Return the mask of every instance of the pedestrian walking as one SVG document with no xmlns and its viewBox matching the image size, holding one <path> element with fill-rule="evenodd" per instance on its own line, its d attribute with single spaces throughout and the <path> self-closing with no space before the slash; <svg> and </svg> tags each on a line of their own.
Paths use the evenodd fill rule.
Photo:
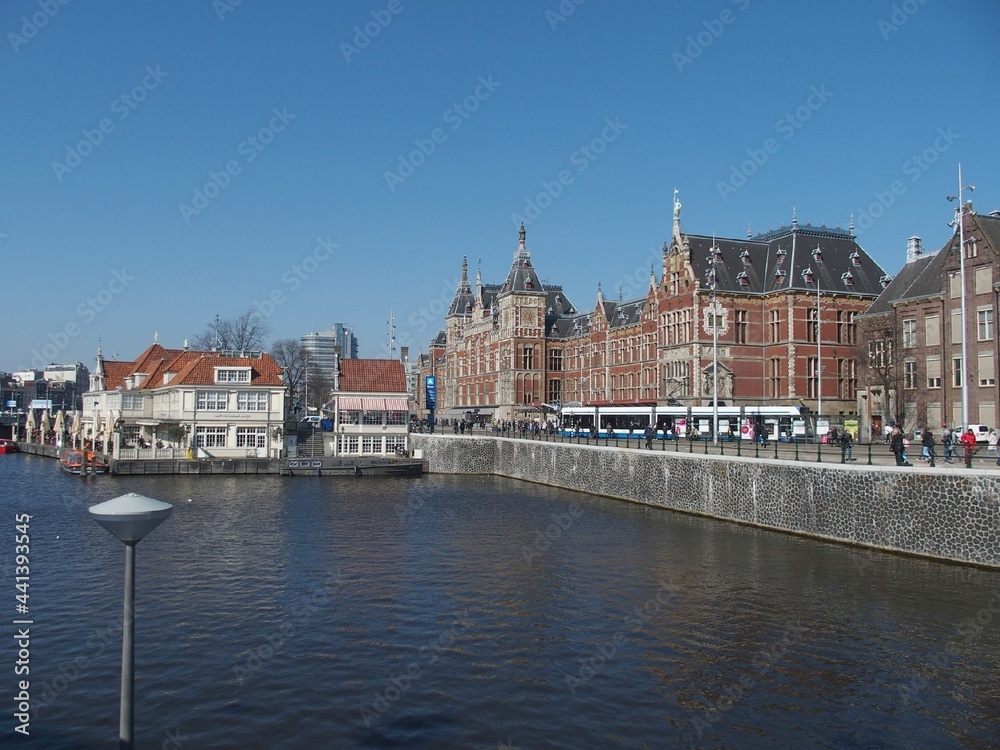
<svg viewBox="0 0 1000 750">
<path fill-rule="evenodd" d="M 942 440 L 945 450 L 945 459 L 948 464 L 953 463 L 956 452 L 955 440 L 954 433 L 946 425 Z"/>
<path fill-rule="evenodd" d="M 647 425 L 644 431 L 645 445 L 647 449 L 651 449 L 654 432 L 652 425 Z"/>
<path fill-rule="evenodd" d="M 905 448 L 903 435 L 898 426 L 891 429 L 890 438 L 890 449 L 895 454 L 896 466 L 913 466 L 909 462 L 905 453 Z"/>
<path fill-rule="evenodd" d="M 928 429 L 925 428 L 922 438 L 922 449 L 928 457 L 930 467 L 935 467 L 936 454 L 935 447 L 935 441 L 932 432 Z"/>
</svg>

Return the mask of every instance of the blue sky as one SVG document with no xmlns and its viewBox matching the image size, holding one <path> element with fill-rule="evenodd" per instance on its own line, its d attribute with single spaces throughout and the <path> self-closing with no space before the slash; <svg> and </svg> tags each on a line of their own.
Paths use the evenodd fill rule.
<svg viewBox="0 0 1000 750">
<path fill-rule="evenodd" d="M 741 237 L 797 220 L 846 228 L 854 213 L 862 246 L 892 275 L 902 265 L 907 237 L 918 234 L 932 250 L 947 240 L 960 161 L 977 211 L 1000 210 L 999 5 L 994 0 L 808 3 L 729 0 L 685 4 L 596 0 L 477 2 L 410 0 L 270 2 L 259 0 L 181 0 L 165 3 L 9 0 L 0 7 L 0 129 L 4 144 L 0 182 L 0 254 L 7 319 L 0 349 L 0 369 L 17 370 L 50 361 L 92 361 L 99 339 L 106 354 L 131 360 L 154 339 L 172 347 L 203 331 L 216 314 L 231 318 L 255 306 L 267 316 L 273 339 L 299 336 L 341 321 L 355 328 L 362 356 L 386 356 L 386 321 L 394 310 L 398 343 L 422 349 L 440 327 L 465 254 L 487 283 L 502 281 L 512 257 L 522 216 L 538 273 L 585 310 L 594 304 L 598 282 L 610 294 L 638 295 L 670 231 L 673 191 L 677 187 L 687 232 Z"/>
</svg>

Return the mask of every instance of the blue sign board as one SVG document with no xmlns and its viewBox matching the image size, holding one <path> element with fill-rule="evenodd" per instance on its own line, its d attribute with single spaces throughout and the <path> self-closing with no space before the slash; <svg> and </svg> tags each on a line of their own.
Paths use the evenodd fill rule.
<svg viewBox="0 0 1000 750">
<path fill-rule="evenodd" d="M 426 408 L 433 411 L 436 407 L 436 380 L 435 376 L 427 376 L 425 380 Z"/>
</svg>

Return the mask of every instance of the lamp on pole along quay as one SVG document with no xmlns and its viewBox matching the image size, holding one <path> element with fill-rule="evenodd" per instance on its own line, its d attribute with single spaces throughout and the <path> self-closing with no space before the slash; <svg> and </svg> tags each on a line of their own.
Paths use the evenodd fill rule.
<svg viewBox="0 0 1000 750">
<path fill-rule="evenodd" d="M 126 545 L 123 623 L 119 742 L 119 750 L 132 750 L 134 746 L 134 620 L 135 570 L 135 546 L 171 514 L 173 505 L 134 493 L 124 495 L 88 508 L 93 519 Z"/>
<path fill-rule="evenodd" d="M 963 190 L 974 191 L 975 185 L 962 186 L 961 165 L 958 164 L 958 179 L 959 187 L 958 194 L 946 197 L 950 201 L 959 201 L 955 211 L 956 217 L 952 225 L 957 223 L 959 238 L 960 279 L 961 287 L 960 305 L 962 330 L 961 334 L 961 391 L 962 427 L 959 433 L 963 435 L 969 424 L 969 404 L 967 338 L 966 283 L 964 257 L 965 251 L 964 226 L 964 206 L 962 196 Z"/>
</svg>

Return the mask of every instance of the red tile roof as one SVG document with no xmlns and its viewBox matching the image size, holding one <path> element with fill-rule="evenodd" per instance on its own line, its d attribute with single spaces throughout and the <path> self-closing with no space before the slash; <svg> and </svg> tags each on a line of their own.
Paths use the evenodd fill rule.
<svg viewBox="0 0 1000 750">
<path fill-rule="evenodd" d="M 145 376 L 138 387 L 148 389 L 164 387 L 164 374 L 173 373 L 173 377 L 167 385 L 183 384 L 188 385 L 210 385 L 215 383 L 215 367 L 251 367 L 251 386 L 284 386 L 281 369 L 268 354 L 263 353 L 261 357 L 223 357 L 216 352 L 167 349 L 154 343 L 133 362 L 119 361 L 104 361 L 105 385 L 106 390 L 124 389 L 126 377 L 140 373 Z"/>
<path fill-rule="evenodd" d="M 405 372 L 402 362 L 398 360 L 345 358 L 341 360 L 341 374 L 339 382 L 341 392 L 368 393 L 396 393 L 405 394 L 407 390 Z"/>
</svg>

